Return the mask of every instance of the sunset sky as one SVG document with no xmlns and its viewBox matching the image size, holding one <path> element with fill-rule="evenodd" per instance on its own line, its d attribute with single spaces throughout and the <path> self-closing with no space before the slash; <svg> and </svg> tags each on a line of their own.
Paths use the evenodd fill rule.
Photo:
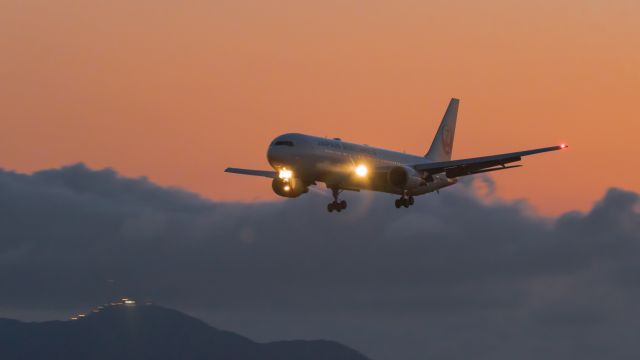
<svg viewBox="0 0 640 360">
<path fill-rule="evenodd" d="M 591 0 L 532 2 L 488 0 L 484 1 L 195 1 L 187 3 L 175 0 L 150 1 L 30 1 L 2 0 L 0 4 L 0 168 L 26 172 L 80 162 L 94 168 L 113 167 L 126 176 L 147 176 L 158 184 L 179 186 L 215 200 L 275 200 L 268 180 L 223 174 L 225 166 L 268 169 L 264 151 L 272 138 L 284 132 L 301 132 L 421 154 L 427 149 L 450 97 L 461 98 L 454 157 L 461 158 L 567 143 L 570 150 L 524 159 L 525 168 L 495 174 L 499 194 L 509 199 L 526 198 L 543 214 L 555 214 L 572 209 L 586 210 L 612 186 L 640 192 L 640 141 L 640 1 Z"/>
<path fill-rule="evenodd" d="M 477 1 L 471 0 L 322 1 L 218 0 L 0 0 L 0 317 L 30 321 L 65 319 L 116 297 L 148 301 L 192 314 L 217 328 L 238 332 L 258 341 L 289 339 L 327 339 L 342 342 L 377 360 L 639 359 L 640 235 L 640 0 Z M 393 209 L 394 194 L 344 193 L 350 209 L 339 215 L 325 211 L 330 198 L 312 191 L 298 199 L 279 201 L 268 179 L 223 173 L 226 166 L 269 170 L 265 152 L 272 139 L 282 133 L 299 132 L 424 155 L 452 96 L 461 99 L 452 156 L 459 159 L 569 143 L 569 149 L 524 158 L 523 168 L 493 173 L 417 199 L 412 209 Z"/>
</svg>

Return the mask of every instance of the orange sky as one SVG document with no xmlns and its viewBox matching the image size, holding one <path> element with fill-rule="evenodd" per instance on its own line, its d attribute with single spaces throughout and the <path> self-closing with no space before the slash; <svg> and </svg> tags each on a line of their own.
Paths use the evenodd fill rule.
<svg viewBox="0 0 640 360">
<path fill-rule="evenodd" d="M 570 209 L 585 209 L 611 185 L 640 191 L 640 142 L 640 1 L 588 0 L 530 2 L 493 0 L 481 1 L 235 1 L 44 1 L 3 0 L 0 4 L 0 167 L 24 172 L 82 161 L 93 167 L 111 166 L 128 176 L 144 175 L 161 184 L 180 186 L 219 200 L 274 199 L 268 180 L 223 174 L 225 165 L 266 169 L 265 148 L 278 133 L 294 131 L 327 136 L 422 154 L 429 144 L 450 96 L 462 99 L 453 157 L 468 157 L 568 142 L 570 150 L 526 159 L 524 168 L 496 174 L 499 193 L 508 198 L 528 198 L 542 213 L 553 214 Z"/>
</svg>

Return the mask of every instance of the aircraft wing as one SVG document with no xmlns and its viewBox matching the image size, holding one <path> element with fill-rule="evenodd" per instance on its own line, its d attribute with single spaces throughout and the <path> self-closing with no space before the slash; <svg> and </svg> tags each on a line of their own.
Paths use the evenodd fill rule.
<svg viewBox="0 0 640 360">
<path fill-rule="evenodd" d="M 262 170 L 240 169 L 242 168 L 226 168 L 224 172 L 239 174 L 243 175 L 258 176 L 270 178 L 273 178 L 277 177 L 277 172 L 274 171 Z"/>
<path fill-rule="evenodd" d="M 561 150 L 569 146 L 563 145 L 541 148 L 517 152 L 487 156 L 472 158 L 456 160 L 435 162 L 413 165 L 413 168 L 419 171 L 427 171 L 430 175 L 441 173 L 445 173 L 447 177 L 452 178 L 486 172 L 517 167 L 521 165 L 509 166 L 505 166 L 507 164 L 520 161 L 523 156 L 532 155 L 545 152 Z"/>
</svg>

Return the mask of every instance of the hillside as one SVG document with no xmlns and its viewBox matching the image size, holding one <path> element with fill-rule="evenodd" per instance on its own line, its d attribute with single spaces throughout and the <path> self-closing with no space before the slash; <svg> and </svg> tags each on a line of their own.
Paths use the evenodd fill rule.
<svg viewBox="0 0 640 360">
<path fill-rule="evenodd" d="M 316 341 L 284 341 L 268 343 L 258 343 L 234 333 L 217 329 L 197 319 L 177 311 L 154 305 L 119 305 L 107 307 L 76 320 L 28 323 L 7 319 L 0 319 L 0 360 L 21 359 L 27 360 L 46 359 L 84 360 L 171 359 L 278 360 L 368 360 L 365 356 L 356 351 L 336 342 L 320 340 Z"/>
</svg>

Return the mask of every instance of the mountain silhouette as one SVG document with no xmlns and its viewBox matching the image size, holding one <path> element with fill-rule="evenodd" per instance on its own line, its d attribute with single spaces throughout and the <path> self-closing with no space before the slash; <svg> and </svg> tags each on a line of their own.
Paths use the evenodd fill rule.
<svg viewBox="0 0 640 360">
<path fill-rule="evenodd" d="M 337 342 L 321 340 L 307 341 L 296 340 L 259 343 L 237 334 L 212 327 L 202 321 L 177 311 L 154 305 L 128 305 L 120 304 L 105 307 L 84 317 L 72 321 L 24 322 L 8 319 L 0 319 L 0 359 L 9 360 L 63 359 L 68 360 L 188 359 L 255 360 L 369 360 L 364 355 Z"/>
</svg>

